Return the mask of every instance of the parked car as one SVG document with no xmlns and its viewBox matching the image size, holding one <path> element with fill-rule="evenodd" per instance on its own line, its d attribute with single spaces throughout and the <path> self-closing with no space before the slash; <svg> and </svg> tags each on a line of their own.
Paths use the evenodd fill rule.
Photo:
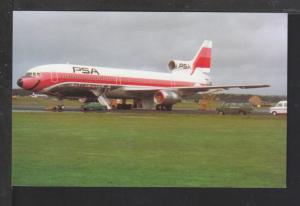
<svg viewBox="0 0 300 206">
<path fill-rule="evenodd" d="M 253 109 L 252 105 L 249 103 L 241 103 L 231 102 L 227 102 L 222 104 L 216 109 L 218 113 L 223 115 L 226 114 L 238 114 L 245 115 L 251 113 Z"/>
<path fill-rule="evenodd" d="M 97 102 L 89 102 L 91 103 L 87 103 L 81 106 L 81 110 L 84 111 L 99 111 L 108 109 L 106 107 L 106 106 L 103 105 Z"/>
<path fill-rule="evenodd" d="M 287 114 L 287 101 L 279 101 L 275 106 L 270 108 L 270 113 L 274 115 L 275 116 L 279 114 Z"/>
</svg>

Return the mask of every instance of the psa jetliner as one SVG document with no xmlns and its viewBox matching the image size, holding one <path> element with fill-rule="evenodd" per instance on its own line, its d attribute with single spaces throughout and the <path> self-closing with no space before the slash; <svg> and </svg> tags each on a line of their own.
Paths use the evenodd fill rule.
<svg viewBox="0 0 300 206">
<path fill-rule="evenodd" d="M 184 97 L 203 92 L 209 92 L 213 90 L 236 88 L 245 89 L 267 87 L 270 85 L 259 84 L 251 85 L 213 85 L 211 79 L 208 75 L 211 69 L 211 55 L 212 41 L 205 40 L 193 59 L 189 61 L 171 60 L 168 65 L 170 72 L 168 73 L 114 68 L 87 66 L 67 64 L 54 64 L 38 66 L 31 69 L 22 77 L 17 81 L 17 85 L 24 89 L 56 97 L 61 100 L 67 98 L 76 98 L 84 102 L 93 101 L 98 101 L 109 109 L 111 109 L 110 98 L 130 99 L 134 99 L 142 103 L 143 108 L 150 109 L 155 107 L 159 110 L 172 110 L 172 106 L 180 101 Z"/>
</svg>

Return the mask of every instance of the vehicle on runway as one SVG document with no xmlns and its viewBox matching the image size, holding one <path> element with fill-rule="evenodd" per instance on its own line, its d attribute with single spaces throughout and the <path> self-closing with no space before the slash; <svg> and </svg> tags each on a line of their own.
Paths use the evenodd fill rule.
<svg viewBox="0 0 300 206">
<path fill-rule="evenodd" d="M 107 109 L 106 106 L 103 105 L 97 102 L 91 102 L 89 103 L 88 103 L 84 105 L 81 106 L 81 110 L 84 111 L 102 111 Z"/>
<path fill-rule="evenodd" d="M 224 115 L 225 114 L 236 114 L 245 115 L 251 113 L 253 110 L 253 108 L 250 103 L 241 103 L 231 102 L 227 102 L 222 104 L 218 107 L 217 107 L 216 111 L 220 114 Z"/>
<path fill-rule="evenodd" d="M 157 72 L 100 67 L 65 64 L 54 64 L 38 66 L 31 69 L 22 77 L 17 81 L 17 85 L 24 89 L 43 94 L 54 96 L 61 100 L 68 98 L 76 98 L 84 102 L 98 102 L 108 108 L 106 109 L 111 109 L 110 98 L 129 99 L 134 99 L 140 102 L 144 109 L 171 110 L 173 105 L 181 101 L 182 98 L 199 93 L 222 89 L 238 88 L 245 89 L 266 87 L 270 86 L 265 84 L 243 85 L 212 85 L 211 79 L 208 75 L 211 69 L 211 55 L 212 41 L 205 40 L 193 59 L 189 61 L 171 60 L 168 64 L 171 73 Z"/>
<path fill-rule="evenodd" d="M 270 108 L 270 113 L 274 115 L 275 116 L 281 114 L 287 114 L 287 101 L 279 101 L 275 106 Z"/>
</svg>

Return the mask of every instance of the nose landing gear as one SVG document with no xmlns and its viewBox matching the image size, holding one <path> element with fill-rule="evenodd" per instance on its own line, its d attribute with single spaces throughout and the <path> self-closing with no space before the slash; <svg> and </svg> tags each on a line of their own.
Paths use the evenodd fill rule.
<svg viewBox="0 0 300 206">
<path fill-rule="evenodd" d="M 56 111 L 61 112 L 64 110 L 65 106 L 64 105 L 64 100 L 63 102 L 64 98 L 63 96 L 59 96 L 58 98 L 59 104 L 57 105 L 53 108 L 55 112 Z"/>
</svg>

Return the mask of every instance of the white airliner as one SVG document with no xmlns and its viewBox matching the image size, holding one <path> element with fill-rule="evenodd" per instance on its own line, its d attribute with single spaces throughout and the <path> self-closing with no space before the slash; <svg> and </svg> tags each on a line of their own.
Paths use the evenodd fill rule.
<svg viewBox="0 0 300 206">
<path fill-rule="evenodd" d="M 38 66 L 31 69 L 22 77 L 17 81 L 17 85 L 24 89 L 48 95 L 55 96 L 59 99 L 72 98 L 77 98 L 84 102 L 93 101 L 97 101 L 111 109 L 110 98 L 133 99 L 140 101 L 144 109 L 151 109 L 155 107 L 159 110 L 172 110 L 172 106 L 181 101 L 182 97 L 193 95 L 197 93 L 206 92 L 223 89 L 236 88 L 246 89 L 253 88 L 269 87 L 269 85 L 260 84 L 250 85 L 212 85 L 211 79 L 208 74 L 211 68 L 211 54 L 212 42 L 206 39 L 193 59 L 189 61 L 171 60 L 168 65 L 171 73 L 156 72 L 137 70 L 132 70 L 115 68 L 99 67 L 77 65 L 65 64 L 54 64 Z"/>
</svg>

